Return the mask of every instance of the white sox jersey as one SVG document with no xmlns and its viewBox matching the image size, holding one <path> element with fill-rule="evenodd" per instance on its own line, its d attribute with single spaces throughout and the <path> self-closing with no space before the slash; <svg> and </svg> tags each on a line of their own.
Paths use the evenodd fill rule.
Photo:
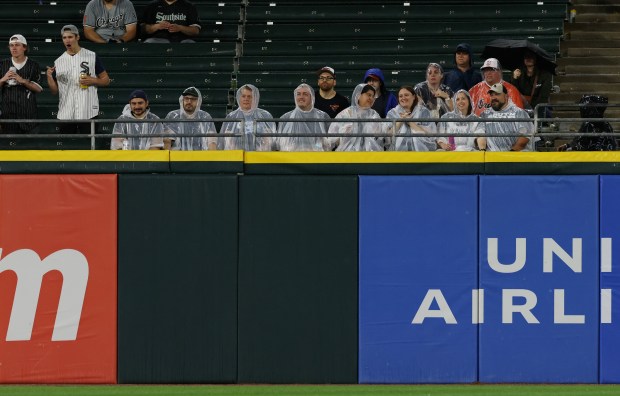
<svg viewBox="0 0 620 396">
<path fill-rule="evenodd" d="M 54 61 L 55 69 L 52 77 L 57 81 L 59 93 L 59 109 L 57 119 L 90 119 L 98 115 L 99 111 L 99 104 L 96 86 L 89 86 L 86 88 L 81 88 L 79 82 L 80 74 L 85 73 L 94 77 L 106 70 L 98 59 L 95 53 L 82 47 L 76 55 L 70 55 L 66 52 Z"/>
</svg>

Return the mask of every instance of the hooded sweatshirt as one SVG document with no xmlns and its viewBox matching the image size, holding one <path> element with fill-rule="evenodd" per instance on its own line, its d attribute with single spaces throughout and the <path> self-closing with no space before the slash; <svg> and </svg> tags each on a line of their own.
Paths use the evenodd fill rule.
<svg viewBox="0 0 620 396">
<path fill-rule="evenodd" d="M 363 80 L 364 84 L 370 75 L 377 77 L 380 81 L 380 96 L 376 98 L 372 108 L 378 113 L 381 118 L 385 118 L 387 114 L 390 110 L 398 105 L 398 101 L 396 97 L 392 92 L 388 91 L 385 85 L 385 81 L 384 76 L 381 69 L 375 68 L 370 68 L 365 74 Z"/>
<path fill-rule="evenodd" d="M 190 134 L 199 135 L 217 132 L 215 126 L 209 113 L 200 109 L 202 102 L 202 96 L 199 90 L 195 87 L 191 87 L 197 91 L 198 95 L 196 109 L 192 114 L 188 114 L 183 107 L 183 94 L 179 98 L 180 109 L 169 112 L 165 120 L 176 120 L 195 119 L 197 122 L 172 122 L 168 121 L 165 125 L 166 132 L 178 135 Z M 208 150 L 209 143 L 216 143 L 218 138 L 214 137 L 196 136 L 198 137 L 179 136 L 172 138 L 172 150 Z"/>
<path fill-rule="evenodd" d="M 445 74 L 443 83 L 451 88 L 453 92 L 463 89 L 468 90 L 483 80 L 480 72 L 477 69 L 473 68 L 473 56 L 471 46 L 466 43 L 462 43 L 458 45 L 454 53 L 454 62 L 456 67 L 456 50 L 464 50 L 469 54 L 470 62 L 469 69 L 464 72 L 457 67 L 449 71 Z"/>
</svg>

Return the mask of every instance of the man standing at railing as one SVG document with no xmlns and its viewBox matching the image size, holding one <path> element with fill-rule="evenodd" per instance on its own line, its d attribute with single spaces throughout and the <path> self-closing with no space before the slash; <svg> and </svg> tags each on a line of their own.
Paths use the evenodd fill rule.
<svg viewBox="0 0 620 396">
<path fill-rule="evenodd" d="M 0 118 L 7 119 L 38 119 L 36 95 L 42 91 L 40 83 L 40 68 L 38 64 L 27 57 L 27 42 L 25 37 L 19 34 L 14 34 L 9 40 L 9 47 L 11 58 L 3 60 L 0 64 L 0 88 L 2 92 L 2 110 Z M 7 134 L 22 133 L 35 133 L 37 123 L 3 123 L 2 132 Z M 5 140 L 0 140 L 0 145 L 4 146 Z"/>
<path fill-rule="evenodd" d="M 534 124 L 531 122 L 516 121 L 512 122 L 496 122 L 490 121 L 485 123 L 486 134 L 491 135 L 507 135 L 505 136 L 487 136 L 487 150 L 492 151 L 528 151 L 528 144 L 531 140 L 528 136 L 534 132 Z M 526 119 L 530 117 L 524 110 L 517 107 L 508 97 L 508 91 L 504 85 L 500 83 L 496 83 L 490 87 L 487 93 L 491 99 L 491 108 L 485 110 L 480 117 L 483 119 L 506 119 L 517 118 Z M 522 136 L 511 136 L 509 135 L 524 135 Z"/>
<path fill-rule="evenodd" d="M 151 136 L 152 135 L 163 135 L 163 125 L 159 122 L 145 122 L 127 123 L 119 122 L 114 124 L 113 134 L 119 134 L 132 135 L 136 137 L 121 137 L 112 139 L 111 150 L 161 150 L 163 147 L 163 137 Z M 146 93 L 142 90 L 133 90 L 129 97 L 129 104 L 125 106 L 122 114 L 117 120 L 159 120 L 160 118 L 149 111 L 149 102 Z"/>
<path fill-rule="evenodd" d="M 97 88 L 109 85 L 110 81 L 108 74 L 100 60 L 94 52 L 80 47 L 79 42 L 80 36 L 77 27 L 73 25 L 65 25 L 61 30 L 62 39 L 66 50 L 54 63 L 54 67 L 47 67 L 47 82 L 53 95 L 59 94 L 59 108 L 57 118 L 61 120 L 88 120 L 96 118 L 99 112 L 99 104 Z M 90 134 L 91 128 L 91 122 L 61 124 L 59 130 L 61 134 Z M 97 148 L 106 148 L 107 142 L 97 138 Z"/>
</svg>

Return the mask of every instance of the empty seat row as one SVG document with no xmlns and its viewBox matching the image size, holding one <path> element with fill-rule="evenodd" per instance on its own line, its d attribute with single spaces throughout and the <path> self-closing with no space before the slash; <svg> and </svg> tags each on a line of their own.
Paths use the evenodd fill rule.
<svg viewBox="0 0 620 396">
<path fill-rule="evenodd" d="M 458 37 L 463 38 L 484 36 L 491 40 L 499 36 L 528 37 L 536 38 L 547 35 L 560 36 L 563 28 L 563 20 L 541 20 L 534 23 L 529 23 L 517 20 L 498 20 L 485 24 L 475 24 L 468 21 L 394 23 L 332 23 L 328 24 L 316 23 L 301 24 L 291 23 L 256 24 L 247 24 L 245 28 L 245 40 L 330 40 L 336 37 L 343 39 L 357 40 L 368 39 L 417 37 L 421 38 L 434 37 Z"/>
<path fill-rule="evenodd" d="M 412 21 L 479 19 L 500 19 L 507 18 L 530 19 L 562 19 L 566 17 L 567 8 L 566 4 L 550 4 L 546 2 L 539 4 L 532 3 L 530 7 L 525 7 L 521 4 L 509 4 L 498 2 L 493 6 L 472 4 L 468 2 L 457 4 L 424 4 L 399 2 L 399 4 L 332 4 L 319 4 L 305 5 L 285 3 L 278 3 L 274 6 L 264 5 L 255 5 L 252 1 L 246 9 L 246 17 L 248 22 L 274 21 L 283 22 L 312 21 L 376 21 L 391 20 L 396 21 L 400 19 Z"/>
</svg>

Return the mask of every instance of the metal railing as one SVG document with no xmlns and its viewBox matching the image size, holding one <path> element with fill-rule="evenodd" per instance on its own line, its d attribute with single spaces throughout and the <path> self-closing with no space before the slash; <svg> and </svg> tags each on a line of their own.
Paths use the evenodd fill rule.
<svg viewBox="0 0 620 396">
<path fill-rule="evenodd" d="M 620 118 L 544 118 L 538 116 L 539 110 L 546 107 L 561 108 L 579 108 L 581 105 L 559 105 L 539 104 L 533 111 L 533 118 L 503 118 L 443 119 L 439 118 L 371 119 L 348 118 L 328 119 L 298 119 L 280 118 L 258 119 L 252 121 L 252 135 L 257 138 L 264 137 L 274 138 L 291 137 L 303 137 L 307 138 L 318 137 L 367 137 L 377 138 L 414 137 L 494 137 L 528 137 L 531 143 L 539 139 L 550 139 L 561 138 L 570 139 L 583 135 L 583 133 L 568 131 L 553 131 L 549 130 L 541 131 L 541 125 L 548 124 L 595 122 L 620 123 Z M 96 150 L 98 139 L 126 138 L 138 139 L 156 137 L 160 138 L 201 137 L 224 139 L 238 138 L 242 140 L 243 147 L 247 147 L 246 143 L 247 133 L 225 133 L 179 134 L 170 132 L 166 133 L 144 135 L 109 133 L 102 133 L 98 127 L 107 124 L 159 123 L 163 124 L 216 122 L 217 123 L 239 123 L 238 131 L 245 131 L 246 119 L 215 118 L 211 120 L 177 119 L 172 120 L 160 119 L 156 120 L 124 119 L 59 120 L 55 119 L 12 119 L 0 120 L 0 124 L 90 124 L 90 134 L 35 133 L 23 134 L 10 133 L 6 134 L 0 132 L 0 144 L 4 141 L 14 139 L 52 140 L 56 139 L 89 140 L 89 150 Z M 425 132 L 397 133 L 396 123 L 413 122 L 426 123 L 433 122 L 438 124 L 443 123 L 461 122 L 492 123 L 506 123 L 519 122 L 532 124 L 531 132 L 527 133 L 483 134 L 478 135 L 454 133 L 448 134 L 437 132 Z M 284 123 L 299 123 L 322 123 L 326 125 L 326 133 L 330 124 L 351 122 L 360 123 L 379 123 L 385 126 L 391 124 L 391 132 L 385 132 L 388 128 L 382 128 L 383 132 L 377 133 L 342 133 L 336 132 L 320 134 L 311 134 L 279 133 L 275 130 L 267 133 L 258 132 L 258 125 Z M 620 133 L 587 133 L 591 137 L 603 136 L 620 138 Z M 620 105 L 599 105 L 603 107 L 616 107 Z M 588 106 L 597 106 L 590 103 Z"/>
</svg>

